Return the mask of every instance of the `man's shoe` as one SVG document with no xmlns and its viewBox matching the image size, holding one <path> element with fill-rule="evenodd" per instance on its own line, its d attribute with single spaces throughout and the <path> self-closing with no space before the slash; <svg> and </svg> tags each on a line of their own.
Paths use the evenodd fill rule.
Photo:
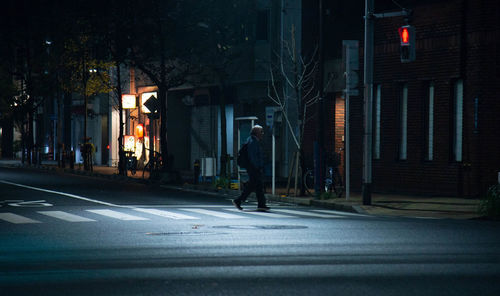
<svg viewBox="0 0 500 296">
<path fill-rule="evenodd" d="M 270 209 L 270 207 L 266 206 L 259 206 L 257 209 L 257 211 L 269 211 Z"/>
<path fill-rule="evenodd" d="M 242 206 L 241 208 L 241 203 L 235 200 L 232 200 L 232 204 L 239 210 L 243 210 Z"/>
</svg>

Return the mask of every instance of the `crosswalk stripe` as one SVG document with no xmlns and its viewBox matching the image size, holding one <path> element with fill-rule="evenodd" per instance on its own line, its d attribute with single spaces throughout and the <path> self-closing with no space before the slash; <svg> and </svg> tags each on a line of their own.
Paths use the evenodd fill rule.
<svg viewBox="0 0 500 296">
<path fill-rule="evenodd" d="M 159 216 L 172 219 L 199 219 L 199 218 L 186 215 L 169 211 L 153 209 L 140 208 L 136 208 L 133 210 Z"/>
<path fill-rule="evenodd" d="M 152 208 L 133 208 L 133 210 L 139 212 L 176 220 L 194 220 L 203 219 L 198 217 L 175 212 L 178 211 L 184 211 L 226 219 L 234 219 L 249 218 L 249 215 L 259 216 L 269 218 L 296 218 L 300 216 L 323 218 L 346 218 L 346 215 L 337 212 L 332 210 L 303 210 L 279 209 L 273 208 L 271 212 L 246 211 L 242 211 L 232 208 L 223 208 L 216 210 L 210 210 L 199 208 L 190 208 L 185 207 L 181 208 L 176 208 L 176 211 L 154 209 Z M 96 220 L 61 211 L 36 211 L 40 214 L 70 222 L 95 222 Z M 97 209 L 95 210 L 85 210 L 88 212 L 125 221 L 150 220 L 150 219 L 123 213 L 117 211 L 105 209 Z M 19 215 L 11 213 L 0 213 L 0 220 L 16 224 L 41 223 L 42 222 Z M 228 211 L 233 213 L 227 213 Z"/>
<path fill-rule="evenodd" d="M 284 215 L 270 212 L 266 212 L 250 211 L 241 211 L 237 209 L 227 208 L 229 209 L 223 209 L 225 210 L 242 213 L 255 215 L 268 217 L 273 218 L 295 218 L 295 216 Z"/>
<path fill-rule="evenodd" d="M 38 211 L 38 213 L 55 218 L 63 220 L 70 222 L 93 222 L 97 220 L 95 220 L 83 217 L 65 212 L 61 211 Z"/>
<path fill-rule="evenodd" d="M 331 215 L 316 213 L 304 211 L 291 210 L 285 209 L 278 209 L 272 211 L 276 211 L 291 214 L 303 216 L 315 217 L 324 218 L 344 218 L 344 216 L 336 215 Z"/>
<path fill-rule="evenodd" d="M 132 220 L 149 220 L 149 219 L 131 215 L 126 214 L 111 210 L 86 210 L 86 211 L 105 216 L 118 219 L 121 220 L 129 221 Z"/>
<path fill-rule="evenodd" d="M 203 209 L 189 208 L 184 208 L 181 210 L 187 211 L 213 216 L 221 218 L 229 219 L 233 219 L 248 218 L 242 216 L 226 213 L 208 210 Z"/>
<path fill-rule="evenodd" d="M 40 221 L 34 220 L 26 217 L 11 213 L 0 213 L 0 219 L 11 223 L 18 224 L 38 223 L 42 223 Z"/>
</svg>

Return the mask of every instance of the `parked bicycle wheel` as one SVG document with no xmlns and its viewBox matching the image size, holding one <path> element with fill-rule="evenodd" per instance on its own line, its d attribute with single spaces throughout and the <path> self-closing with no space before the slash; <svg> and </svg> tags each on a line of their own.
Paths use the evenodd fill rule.
<svg viewBox="0 0 500 296">
<path fill-rule="evenodd" d="M 342 196 L 344 189 L 342 179 L 338 171 L 338 169 L 336 169 L 335 172 L 332 177 L 332 184 L 333 190 L 338 198 L 342 197 Z"/>
<path fill-rule="evenodd" d="M 325 192 L 332 192 L 332 191 L 334 188 L 332 180 L 333 179 L 327 178 L 325 180 Z"/>
<path fill-rule="evenodd" d="M 310 194 L 311 194 L 311 192 L 314 188 L 314 174 L 313 170 L 310 169 L 306 171 L 305 175 L 304 173 L 304 178 L 303 180 L 306 191 Z"/>
<path fill-rule="evenodd" d="M 146 148 L 146 149 L 151 151 L 152 153 L 149 160 L 145 166 L 144 166 L 142 174 L 143 179 L 145 179 L 145 176 L 146 170 L 149 174 L 149 179 L 160 179 L 161 175 L 162 163 L 162 158 L 160 153 Z"/>
<path fill-rule="evenodd" d="M 131 174 L 134 175 L 135 175 L 137 167 L 137 158 L 134 156 L 129 156 L 131 157 L 127 157 L 127 170 L 130 170 Z"/>
<path fill-rule="evenodd" d="M 144 166 L 142 172 L 142 178 L 145 179 L 145 174 L 146 170 L 148 172 L 150 171 L 150 167 L 151 163 L 150 161 L 145 165 Z"/>
</svg>

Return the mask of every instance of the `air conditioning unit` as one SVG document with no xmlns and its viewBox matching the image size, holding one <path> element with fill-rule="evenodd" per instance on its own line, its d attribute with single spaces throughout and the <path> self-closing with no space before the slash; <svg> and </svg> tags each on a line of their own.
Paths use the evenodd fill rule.
<svg viewBox="0 0 500 296">
<path fill-rule="evenodd" d="M 210 157 L 206 157 L 201 159 L 201 175 L 204 177 L 212 177 L 216 175 L 216 158 Z"/>
</svg>

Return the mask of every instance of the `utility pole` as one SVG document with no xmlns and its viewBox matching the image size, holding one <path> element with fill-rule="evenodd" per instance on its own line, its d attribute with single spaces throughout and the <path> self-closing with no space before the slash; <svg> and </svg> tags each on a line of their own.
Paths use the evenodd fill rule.
<svg viewBox="0 0 500 296">
<path fill-rule="evenodd" d="M 407 23 L 409 18 L 411 15 L 411 11 L 400 6 L 402 10 L 397 12 L 381 13 L 376 14 L 374 11 L 374 0 L 365 0 L 365 25 L 364 58 L 364 142 L 363 165 L 363 182 L 362 186 L 363 204 L 366 205 L 371 205 L 372 177 L 372 133 L 373 99 L 374 45 L 374 23 L 376 18 L 382 18 L 404 16 Z M 414 55 L 413 55 L 408 61 L 414 61 Z M 412 35 L 414 38 L 414 33 L 412 30 Z"/>
<path fill-rule="evenodd" d="M 372 177 L 372 132 L 373 98 L 374 46 L 374 23 L 376 18 L 383 18 L 400 16 L 404 16 L 407 22 L 412 12 L 400 6 L 403 11 L 376 14 L 374 11 L 374 0 L 365 0 L 365 25 L 364 58 L 364 142 L 363 165 L 363 182 L 362 186 L 363 204 L 366 205 L 371 205 Z M 414 56 L 407 61 L 414 61 Z M 414 34 L 412 30 L 412 37 Z"/>
<path fill-rule="evenodd" d="M 317 103 L 317 149 L 315 149 L 315 167 L 315 193 L 316 197 L 319 197 L 322 191 L 323 185 L 324 187 L 323 180 L 324 139 L 324 104 L 323 75 L 324 62 L 323 51 L 323 0 L 319 0 L 319 38 L 318 42 L 319 46 L 319 54 L 318 85 L 319 97 Z"/>
<path fill-rule="evenodd" d="M 363 182 L 362 187 L 363 205 L 371 205 L 372 166 L 372 113 L 373 91 L 373 69 L 374 25 L 375 16 L 374 15 L 374 0 L 365 0 L 365 20 L 364 65 L 364 142 L 363 165 Z"/>
</svg>

